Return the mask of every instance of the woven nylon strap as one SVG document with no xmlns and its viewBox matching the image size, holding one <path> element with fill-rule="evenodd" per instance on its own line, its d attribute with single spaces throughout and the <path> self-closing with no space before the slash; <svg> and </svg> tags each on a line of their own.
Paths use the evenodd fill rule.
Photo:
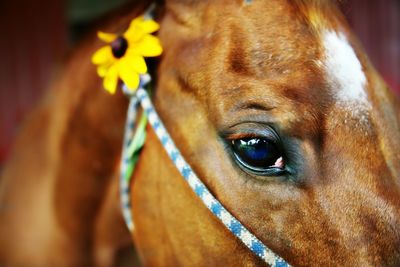
<svg viewBox="0 0 400 267">
<path fill-rule="evenodd" d="M 220 202 L 213 196 L 197 176 L 182 156 L 164 126 L 154 108 L 145 89 L 139 88 L 134 96 L 132 94 L 128 111 L 124 142 L 123 154 L 121 162 L 121 175 L 120 182 L 122 212 L 129 230 L 133 230 L 133 225 L 130 202 L 130 198 L 129 179 L 126 179 L 126 172 L 131 155 L 127 155 L 127 149 L 134 135 L 137 107 L 139 103 L 148 117 L 148 121 L 165 149 L 171 160 L 197 196 L 201 199 L 208 209 L 238 238 L 254 253 L 271 266 L 291 266 L 269 249 L 224 208 Z"/>
</svg>

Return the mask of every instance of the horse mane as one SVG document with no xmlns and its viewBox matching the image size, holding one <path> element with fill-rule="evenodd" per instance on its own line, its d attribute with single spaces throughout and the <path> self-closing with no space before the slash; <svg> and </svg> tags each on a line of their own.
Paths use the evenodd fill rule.
<svg viewBox="0 0 400 267">
<path fill-rule="evenodd" d="M 345 0 L 288 0 L 293 6 L 296 10 L 300 17 L 308 23 L 317 35 L 322 29 L 327 28 L 335 28 L 341 24 L 346 24 L 346 20 L 342 14 L 339 9 L 338 4 Z"/>
<path fill-rule="evenodd" d="M 326 5 L 330 5 L 337 2 L 336 0 L 288 0 L 291 2 L 300 6 L 308 6 L 321 7 Z"/>
</svg>

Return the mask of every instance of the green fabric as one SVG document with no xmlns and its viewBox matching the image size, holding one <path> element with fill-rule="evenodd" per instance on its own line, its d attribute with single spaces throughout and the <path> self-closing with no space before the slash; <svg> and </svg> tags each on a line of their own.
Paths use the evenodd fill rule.
<svg viewBox="0 0 400 267">
<path fill-rule="evenodd" d="M 147 117 L 145 113 L 143 111 L 140 121 L 138 125 L 134 136 L 132 140 L 127 149 L 127 155 L 130 159 L 129 163 L 128 163 L 124 178 L 127 181 L 129 181 L 131 177 L 137 162 L 139 158 L 141 148 L 142 148 L 145 142 L 146 136 L 146 131 Z"/>
</svg>

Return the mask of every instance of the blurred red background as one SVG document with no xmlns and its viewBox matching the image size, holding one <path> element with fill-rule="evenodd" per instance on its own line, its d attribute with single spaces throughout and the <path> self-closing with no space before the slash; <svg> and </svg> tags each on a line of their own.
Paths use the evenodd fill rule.
<svg viewBox="0 0 400 267">
<path fill-rule="evenodd" d="M 42 0 L 38 1 L 22 0 L 18 1 L 8 0 L 0 0 L 0 7 L 0 95 L 0 167 L 6 159 L 19 126 L 30 110 L 38 100 L 57 71 L 61 67 L 63 58 L 66 54 L 76 36 L 81 33 L 82 28 L 80 24 L 84 25 L 87 21 L 76 19 L 70 15 L 70 1 L 66 3 L 52 0 Z M 359 37 L 371 59 L 386 81 L 396 92 L 400 95 L 400 1 L 396 0 L 351 0 L 342 2 L 342 9 L 356 33 Z M 88 16 L 88 21 L 93 19 L 102 14 L 97 5 L 96 14 Z M 123 1 L 114 0 L 113 8 Z M 92 2 L 93 6 L 102 1 L 98 0 Z"/>
</svg>

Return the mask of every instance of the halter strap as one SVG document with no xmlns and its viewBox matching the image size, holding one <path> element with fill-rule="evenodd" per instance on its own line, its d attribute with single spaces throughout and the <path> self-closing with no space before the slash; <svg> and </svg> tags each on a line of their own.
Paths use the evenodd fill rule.
<svg viewBox="0 0 400 267">
<path fill-rule="evenodd" d="M 130 194 L 129 183 L 132 170 L 129 170 L 129 164 L 132 155 L 128 151 L 128 147 L 136 140 L 140 139 L 143 134 L 135 135 L 133 130 L 135 125 L 138 104 L 140 104 L 148 118 L 149 122 L 164 148 L 178 170 L 187 182 L 190 187 L 198 197 L 202 200 L 205 205 L 225 226 L 230 231 L 250 249 L 255 254 L 271 266 L 290 266 L 287 262 L 277 255 L 267 247 L 244 226 L 228 211 L 222 205 L 209 191 L 182 156 L 168 133 L 154 108 L 146 91 L 142 86 L 137 90 L 135 95 L 131 95 L 127 118 L 125 133 L 123 153 L 121 164 L 120 186 L 122 211 L 128 228 L 132 231 L 134 226 L 133 225 L 130 202 Z M 143 126 L 137 132 L 145 131 Z"/>
</svg>

